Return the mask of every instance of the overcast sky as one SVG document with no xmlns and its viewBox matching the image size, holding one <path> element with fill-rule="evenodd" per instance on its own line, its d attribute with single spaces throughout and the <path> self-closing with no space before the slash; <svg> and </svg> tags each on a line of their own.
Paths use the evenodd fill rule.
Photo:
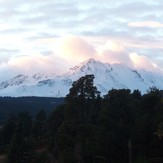
<svg viewBox="0 0 163 163">
<path fill-rule="evenodd" d="M 0 81 L 18 73 L 26 73 L 44 71 L 58 73 L 62 73 L 70 67 L 89 58 L 93 58 L 110 63 L 123 63 L 133 67 L 140 67 L 150 69 L 148 70 L 163 68 L 163 1 L 161 0 L 78 0 L 4 0 L 0 0 Z"/>
</svg>

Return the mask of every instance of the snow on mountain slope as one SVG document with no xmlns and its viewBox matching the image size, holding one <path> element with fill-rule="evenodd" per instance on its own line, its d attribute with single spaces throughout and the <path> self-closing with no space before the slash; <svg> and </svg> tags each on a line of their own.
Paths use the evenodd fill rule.
<svg viewBox="0 0 163 163">
<path fill-rule="evenodd" d="M 31 76 L 23 75 L 19 75 L 7 81 L 0 83 L 0 96 L 41 96 L 60 97 L 64 97 L 69 91 L 69 89 L 74 81 L 87 74 L 94 74 L 95 78 L 94 83 L 103 96 L 105 94 L 111 89 L 114 88 L 118 89 L 127 88 L 132 90 L 136 89 L 140 89 L 144 94 L 149 87 L 155 86 L 160 89 L 163 89 L 163 74 L 160 74 L 143 70 L 136 70 L 124 65 L 120 64 L 113 64 L 103 63 L 94 59 L 90 59 L 72 68 L 70 68 L 68 72 L 60 76 L 56 76 L 55 74 L 35 74 Z"/>
</svg>

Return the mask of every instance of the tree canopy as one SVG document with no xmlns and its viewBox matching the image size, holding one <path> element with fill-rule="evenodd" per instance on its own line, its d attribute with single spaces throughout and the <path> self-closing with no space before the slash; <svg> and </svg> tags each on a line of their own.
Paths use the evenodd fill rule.
<svg viewBox="0 0 163 163">
<path fill-rule="evenodd" d="M 139 90 L 135 90 L 132 92 L 128 89 L 111 89 L 104 97 L 100 97 L 100 93 L 93 84 L 94 76 L 92 75 L 85 75 L 73 83 L 69 93 L 66 97 L 65 103 L 57 107 L 50 115 L 46 115 L 46 111 L 40 110 L 33 119 L 29 113 L 25 112 L 11 116 L 3 125 L 0 129 L 0 154 L 5 154 L 6 158 L 6 162 L 11 163 L 27 162 L 36 163 L 38 162 L 43 163 L 53 162 L 64 163 L 125 163 L 133 161 L 133 163 L 162 163 L 163 161 L 163 98 L 159 90 L 154 87 L 149 89 L 149 91 L 145 94 L 143 96 Z"/>
</svg>

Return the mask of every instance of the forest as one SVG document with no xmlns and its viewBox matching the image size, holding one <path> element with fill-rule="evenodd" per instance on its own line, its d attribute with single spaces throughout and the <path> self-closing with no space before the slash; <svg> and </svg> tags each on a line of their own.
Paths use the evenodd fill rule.
<svg viewBox="0 0 163 163">
<path fill-rule="evenodd" d="M 0 129 L 0 162 L 13 163 L 163 163 L 163 99 L 162 92 L 155 87 L 150 88 L 143 96 L 139 90 L 132 91 L 128 89 L 115 89 L 109 90 L 105 96 L 101 97 L 99 92 L 93 84 L 94 76 L 92 75 L 87 75 L 82 77 L 73 83 L 65 99 L 64 103 L 58 106 L 51 113 L 47 114 L 45 110 L 39 110 L 33 118 L 30 113 L 26 111 L 20 112 L 16 114 L 11 114 L 9 118 L 4 122 Z"/>
<path fill-rule="evenodd" d="M 27 111 L 33 118 L 36 115 L 39 110 L 45 110 L 47 113 L 48 114 L 53 111 L 56 107 L 64 102 L 64 98 L 60 98 L 46 97 L 0 97 L 0 124 L 1 124 L 12 114 L 18 114 L 19 112 L 23 112 Z"/>
</svg>

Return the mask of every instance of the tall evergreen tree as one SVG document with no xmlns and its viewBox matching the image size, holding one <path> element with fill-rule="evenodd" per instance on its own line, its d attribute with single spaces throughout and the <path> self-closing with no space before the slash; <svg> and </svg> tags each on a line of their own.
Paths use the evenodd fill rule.
<svg viewBox="0 0 163 163">
<path fill-rule="evenodd" d="M 32 162 L 33 152 L 33 145 L 31 137 L 31 132 L 32 122 L 31 117 L 27 112 L 23 112 L 19 114 L 18 117 L 17 123 L 14 135 L 11 142 L 7 156 L 7 163 L 27 163 Z"/>
<path fill-rule="evenodd" d="M 97 91 L 97 88 L 93 85 L 94 75 L 87 75 L 82 77 L 76 81 L 74 81 L 71 88 L 70 87 L 70 91 L 69 93 L 66 97 L 66 101 L 69 102 L 74 99 L 77 98 L 81 99 L 79 100 L 89 99 L 93 99 L 97 98 L 97 97 L 100 93 L 101 92 Z"/>
<path fill-rule="evenodd" d="M 13 135 L 14 135 L 17 122 L 17 120 L 16 116 L 12 114 L 4 124 L 2 129 L 1 132 L 1 140 L 2 144 L 1 142 L 1 147 L 3 150 L 4 153 L 8 148 L 9 144 L 10 145 Z"/>
<path fill-rule="evenodd" d="M 33 125 L 33 134 L 36 141 L 39 142 L 43 140 L 47 135 L 47 116 L 45 111 L 43 110 L 41 110 L 37 113 L 36 118 Z"/>
</svg>

